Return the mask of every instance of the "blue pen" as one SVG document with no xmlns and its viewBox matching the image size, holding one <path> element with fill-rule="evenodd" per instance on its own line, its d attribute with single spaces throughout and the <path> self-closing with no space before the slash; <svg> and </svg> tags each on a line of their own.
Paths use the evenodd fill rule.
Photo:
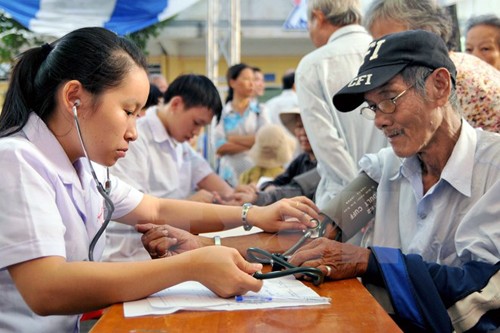
<svg viewBox="0 0 500 333">
<path fill-rule="evenodd" d="M 269 296 L 251 295 L 239 295 L 234 297 L 236 302 L 251 303 L 262 303 L 275 301 L 276 302 L 292 302 L 297 303 L 301 302 L 314 303 L 321 303 L 330 302 L 332 298 L 324 297 L 279 297 Z"/>
</svg>

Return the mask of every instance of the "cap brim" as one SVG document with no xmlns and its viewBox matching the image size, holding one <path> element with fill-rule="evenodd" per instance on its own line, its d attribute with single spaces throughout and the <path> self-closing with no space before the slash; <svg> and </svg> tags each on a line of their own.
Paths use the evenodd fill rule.
<svg viewBox="0 0 500 333">
<path fill-rule="evenodd" d="M 353 110 L 360 106 L 364 101 L 364 93 L 379 87 L 387 82 L 391 79 L 408 65 L 408 63 L 401 64 L 394 64 L 389 66 L 385 66 L 373 68 L 360 73 L 348 84 L 335 94 L 333 98 L 333 104 L 338 111 L 344 112 L 348 112 Z"/>
</svg>

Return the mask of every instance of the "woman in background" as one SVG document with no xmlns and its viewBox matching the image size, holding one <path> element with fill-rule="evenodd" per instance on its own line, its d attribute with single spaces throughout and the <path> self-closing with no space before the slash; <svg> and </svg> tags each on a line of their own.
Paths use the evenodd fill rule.
<svg viewBox="0 0 500 333">
<path fill-rule="evenodd" d="M 500 70 L 500 18 L 493 14 L 488 14 L 470 18 L 467 23 L 466 34 L 466 52 L 475 56 L 483 60 L 499 70 Z"/>
<path fill-rule="evenodd" d="M 218 124 L 213 123 L 214 129 L 212 137 L 212 143 L 216 150 L 217 155 L 220 157 L 218 171 L 219 175 L 233 187 L 237 185 L 240 174 L 254 165 L 248 154 L 248 152 L 255 142 L 255 135 L 259 128 L 268 123 L 266 116 L 260 105 L 252 102 L 254 94 L 254 73 L 253 68 L 243 63 L 231 66 L 228 70 L 226 77 L 228 85 L 228 94 L 226 98 L 226 103 L 223 109 L 221 119 Z"/>
</svg>

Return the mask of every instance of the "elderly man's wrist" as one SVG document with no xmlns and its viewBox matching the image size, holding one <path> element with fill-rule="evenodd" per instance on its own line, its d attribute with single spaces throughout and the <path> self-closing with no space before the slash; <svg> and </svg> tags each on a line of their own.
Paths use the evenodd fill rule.
<svg viewBox="0 0 500 333">
<path fill-rule="evenodd" d="M 367 248 L 362 248 L 360 251 L 360 260 L 358 261 L 357 268 L 357 277 L 362 276 L 367 272 L 369 264 L 369 262 L 371 254 L 371 250 Z"/>
<path fill-rule="evenodd" d="M 381 274 L 377 261 L 376 257 L 371 250 L 367 249 L 370 251 L 368 262 L 364 271 L 360 276 L 363 280 L 363 282 L 367 283 L 371 283 L 375 284 L 380 285 L 381 278 Z"/>
</svg>

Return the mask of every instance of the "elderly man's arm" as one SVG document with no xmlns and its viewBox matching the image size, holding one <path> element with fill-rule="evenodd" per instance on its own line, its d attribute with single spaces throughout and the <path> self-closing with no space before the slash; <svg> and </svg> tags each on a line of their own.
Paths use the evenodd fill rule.
<svg viewBox="0 0 500 333">
<path fill-rule="evenodd" d="M 500 261 L 496 265 L 475 261 L 468 262 L 461 267 L 452 267 L 423 261 L 421 256 L 412 254 L 403 255 L 399 249 L 373 247 L 367 270 L 363 275 L 363 282 L 377 284 L 385 288 L 389 294 L 393 307 L 402 326 L 418 327 L 427 331 L 442 332 L 449 332 L 453 331 L 462 332 L 471 330 L 475 332 L 485 332 L 500 328 L 500 322 Z"/>
<path fill-rule="evenodd" d="M 377 285 L 386 290 L 396 315 L 395 319 L 405 331 L 422 331 L 443 332 L 462 331 L 486 332 L 500 327 L 500 262 L 494 264 L 475 261 L 468 262 L 461 267 L 451 267 L 423 261 L 421 256 L 411 254 L 405 255 L 398 249 L 393 248 L 373 247 L 369 249 L 324 238 L 319 238 L 300 248 L 288 261 L 295 265 L 316 267 L 324 271 L 328 278 L 336 280 L 357 277 L 361 277 L 365 284 Z"/>
</svg>

